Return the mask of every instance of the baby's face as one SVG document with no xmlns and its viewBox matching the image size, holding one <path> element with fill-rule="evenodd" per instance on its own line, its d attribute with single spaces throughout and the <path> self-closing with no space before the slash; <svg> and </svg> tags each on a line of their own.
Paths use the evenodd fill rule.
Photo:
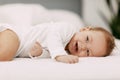
<svg viewBox="0 0 120 80">
<path fill-rule="evenodd" d="M 92 31 L 84 29 L 85 30 L 81 30 L 81 32 L 76 33 L 73 37 L 68 45 L 68 47 L 70 54 L 75 55 L 81 57 L 91 56 L 92 57 L 100 57 L 104 55 L 106 51 L 106 43 L 105 38 L 102 32 L 98 31 Z"/>
</svg>

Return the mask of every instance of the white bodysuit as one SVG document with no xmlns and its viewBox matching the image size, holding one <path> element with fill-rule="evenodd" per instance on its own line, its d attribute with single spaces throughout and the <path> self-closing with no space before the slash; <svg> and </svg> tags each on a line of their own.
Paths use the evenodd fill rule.
<svg viewBox="0 0 120 80">
<path fill-rule="evenodd" d="M 65 50 L 65 46 L 68 44 L 75 32 L 79 31 L 75 26 L 69 23 L 65 22 L 57 22 L 55 23 L 45 23 L 34 26 L 30 26 L 29 28 L 27 27 L 28 28 L 23 27 L 25 28 L 18 27 L 20 28 L 13 26 L 15 27 L 8 25 L 1 25 L 0 27 L 0 31 L 2 31 L 8 28 L 13 30 L 18 36 L 20 40 L 20 46 L 15 56 L 15 57 L 19 56 L 20 57 L 31 57 L 31 56 L 28 51 L 29 51 L 30 47 L 32 47 L 32 46 L 37 40 L 40 43 L 43 49 L 43 51 L 42 55 L 37 58 L 50 57 L 54 58 L 58 55 L 67 55 L 67 52 Z"/>
</svg>

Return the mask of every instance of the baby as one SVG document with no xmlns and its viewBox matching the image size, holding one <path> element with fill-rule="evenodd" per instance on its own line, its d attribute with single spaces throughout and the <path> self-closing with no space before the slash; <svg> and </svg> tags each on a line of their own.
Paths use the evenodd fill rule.
<svg viewBox="0 0 120 80">
<path fill-rule="evenodd" d="M 56 53 L 53 52 L 53 54 L 52 53 L 52 50 L 51 53 L 52 55 L 55 54 L 58 54 L 53 57 L 54 58 L 58 61 L 60 62 L 71 63 L 77 63 L 79 61 L 79 57 L 99 57 L 108 56 L 112 51 L 115 45 L 113 36 L 107 31 L 105 29 L 98 27 L 83 27 L 85 28 L 81 28 L 80 31 L 76 31 L 73 36 L 71 36 L 67 42 L 66 39 L 67 41 L 67 37 L 66 36 L 63 42 L 62 39 L 58 41 L 60 43 L 58 46 L 57 43 L 54 43 L 59 39 L 55 38 L 57 39 L 54 38 L 53 43 L 52 41 L 50 42 L 51 44 L 50 47 L 54 47 L 58 50 L 58 51 L 59 52 L 55 51 Z M 43 50 L 42 47 L 39 42 L 37 42 L 31 47 L 30 52 L 31 56 L 32 56 L 36 57 L 41 55 L 45 53 L 42 53 Z M 55 47 L 61 46 L 63 46 L 63 44 L 67 44 L 65 45 L 63 52 L 61 49 L 61 52 L 59 47 L 58 49 Z M 70 30 L 68 27 L 66 31 L 69 31 L 68 34 L 71 34 Z M 68 52 L 67 53 L 68 54 L 70 55 L 62 54 L 65 53 L 67 52 L 64 52 L 64 50 Z M 58 34 L 62 34 L 64 32 L 61 32 Z M 57 46 L 51 46 L 52 45 L 56 45 Z M 64 27 L 63 29 L 65 29 Z M 59 36 L 58 38 L 60 38 Z M 52 37 L 51 38 L 52 40 Z M 65 42 L 66 40 L 66 43 Z"/>
<path fill-rule="evenodd" d="M 40 58 L 45 54 L 49 55 L 49 56 L 57 61 L 67 63 L 76 63 L 79 61 L 79 57 L 97 57 L 108 56 L 112 51 L 115 45 L 114 40 L 114 38 L 109 32 L 102 28 L 98 27 L 86 27 L 82 28 L 79 30 L 75 28 L 75 26 L 69 23 L 62 22 L 58 22 L 56 23 L 52 23 L 42 24 L 35 26 L 31 27 L 24 32 L 21 31 L 21 35 L 23 33 L 22 38 L 17 34 L 17 31 L 11 30 L 11 29 L 8 31 L 16 32 L 17 36 L 14 32 L 14 34 L 15 36 L 10 36 L 11 38 L 9 39 L 8 37 L 8 40 L 12 39 L 13 41 L 7 43 L 11 43 L 7 48 L 10 46 L 11 46 L 11 50 L 10 51 L 9 49 L 9 55 L 6 51 L 7 54 L 1 54 L 0 52 L 0 60 L 11 60 L 14 56 L 17 57 L 23 57 Z M 12 48 L 12 44 L 11 42 L 14 42 L 15 49 Z M 4 44 L 0 45 L 3 46 L 4 46 Z M 2 39 L 0 36 L 0 40 Z M 18 40 L 19 38 L 19 42 Z M 0 42 L 1 44 L 1 40 Z M 2 43 L 4 43 L 3 41 Z M 18 45 L 19 43 L 19 47 Z M 2 52 L 2 49 L 1 50 Z M 9 56 L 10 55 L 12 56 Z M 5 56 L 7 57 L 4 57 Z M 10 52 L 11 51 L 11 53 Z"/>
</svg>

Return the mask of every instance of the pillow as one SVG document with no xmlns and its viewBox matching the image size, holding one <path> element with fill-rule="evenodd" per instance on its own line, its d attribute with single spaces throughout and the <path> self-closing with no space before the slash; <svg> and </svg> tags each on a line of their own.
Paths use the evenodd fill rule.
<svg viewBox="0 0 120 80">
<path fill-rule="evenodd" d="M 53 9 L 54 10 L 49 10 L 49 13 L 52 18 L 51 17 L 52 21 L 56 22 L 63 21 L 73 23 L 75 26 L 76 27 L 80 28 L 85 26 L 84 25 L 84 24 L 81 17 L 79 17 L 81 16 L 76 13 L 68 10 L 64 10 L 58 9 L 57 10 Z"/>
<path fill-rule="evenodd" d="M 34 11 L 32 11 L 38 9 L 39 11 L 39 15 L 42 15 L 40 14 L 46 10 L 42 5 L 36 4 L 29 4 L 17 3 L 15 4 L 8 4 L 0 5 L 0 23 L 6 23 L 18 26 L 30 26 L 32 21 L 32 16 Z"/>
<path fill-rule="evenodd" d="M 119 39 L 115 39 L 115 47 L 110 55 L 111 56 L 120 56 L 120 40 Z"/>
<path fill-rule="evenodd" d="M 53 9 L 47 9 L 46 11 L 42 11 L 42 14 L 40 9 L 39 11 L 39 8 L 35 10 L 34 11 L 32 17 L 32 25 L 36 25 L 42 23 L 57 22 L 62 22 L 60 21 L 64 22 L 68 22 L 71 23 L 75 25 L 75 27 L 82 28 L 80 27 L 84 27 L 84 24 L 81 18 L 78 14 L 71 11 L 66 10 L 62 10 L 58 9 L 57 10 Z"/>
</svg>

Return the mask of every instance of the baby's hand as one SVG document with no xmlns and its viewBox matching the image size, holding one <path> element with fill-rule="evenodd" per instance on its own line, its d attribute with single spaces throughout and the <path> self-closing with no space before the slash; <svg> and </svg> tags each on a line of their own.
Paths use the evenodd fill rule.
<svg viewBox="0 0 120 80">
<path fill-rule="evenodd" d="M 73 64 L 74 63 L 78 63 L 79 61 L 79 57 L 78 56 L 70 55 L 61 55 L 56 57 L 55 56 L 56 61 L 67 63 Z"/>
<path fill-rule="evenodd" d="M 42 53 L 42 46 L 38 43 L 40 42 L 35 42 L 35 44 L 31 47 L 30 52 L 31 56 L 36 57 L 41 55 Z"/>
</svg>

